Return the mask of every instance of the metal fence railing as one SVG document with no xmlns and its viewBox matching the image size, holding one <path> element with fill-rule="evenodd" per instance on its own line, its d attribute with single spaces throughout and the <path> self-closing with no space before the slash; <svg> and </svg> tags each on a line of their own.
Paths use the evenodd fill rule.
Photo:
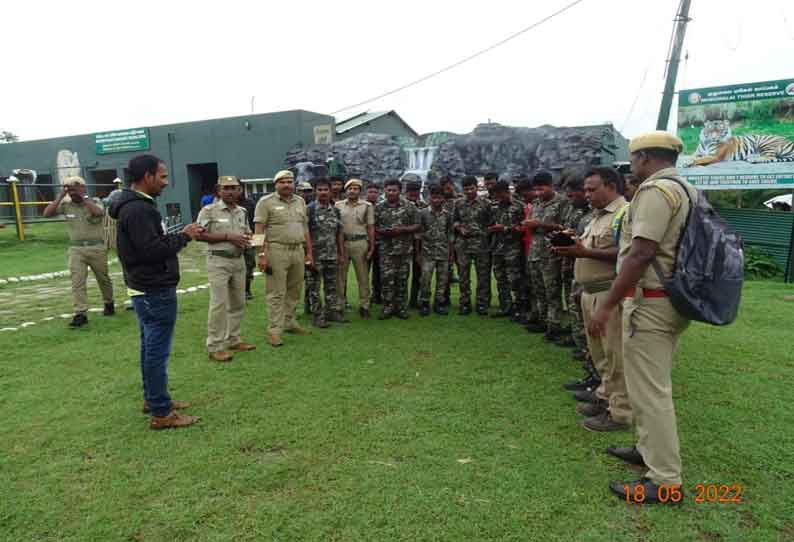
<svg viewBox="0 0 794 542">
<path fill-rule="evenodd" d="M 6 184 L 1 187 L 7 190 L 0 190 L 0 211 L 10 207 L 12 211 L 11 215 L 16 226 L 17 236 L 20 241 L 25 241 L 25 225 L 34 223 L 47 222 L 57 222 L 61 219 L 46 219 L 40 216 L 39 208 L 45 207 L 53 201 L 48 197 L 43 200 L 39 199 L 44 193 L 54 195 L 64 188 L 61 184 L 54 184 L 24 183 L 9 177 Z M 91 184 L 86 186 L 90 192 L 97 193 L 99 189 L 114 189 L 114 184 Z M 35 201 L 28 196 L 36 196 Z M 34 210 L 33 214 L 29 210 Z"/>
</svg>

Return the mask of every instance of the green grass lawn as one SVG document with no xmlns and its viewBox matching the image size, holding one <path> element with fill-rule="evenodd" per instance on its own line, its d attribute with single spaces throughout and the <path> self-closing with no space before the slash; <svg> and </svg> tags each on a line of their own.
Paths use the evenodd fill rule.
<svg viewBox="0 0 794 542">
<path fill-rule="evenodd" d="M 791 325 L 793 287 L 777 282 L 748 284 L 739 322 L 724 329 L 694 324 L 684 338 L 673 372 L 687 496 L 680 509 L 630 507 L 607 493 L 609 479 L 634 479 L 640 474 L 604 454 L 607 444 L 633 442 L 631 433 L 600 435 L 581 430 L 573 399 L 559 386 L 580 371 L 566 349 L 555 347 L 503 320 L 459 316 L 363 321 L 313 332 L 312 337 L 287 337 L 282 349 L 266 348 L 262 279 L 257 278 L 244 326 L 244 338 L 259 345 L 258 351 L 238 355 L 229 366 L 210 363 L 204 350 L 207 291 L 182 295 L 169 381 L 174 398 L 192 401 L 202 421 L 192 429 L 150 432 L 141 405 L 137 326 L 133 313 L 122 311 L 112 319 L 91 315 L 88 327 L 72 332 L 61 319 L 0 335 L 0 541 L 211 541 L 242 540 L 349 541 L 423 540 L 608 541 L 794 541 L 794 406 L 790 400 L 794 371 Z M 697 483 L 742 484 L 743 504 L 693 503 Z M 205 282 L 200 272 L 185 272 L 185 284 Z M 186 267 L 195 266 L 197 246 L 186 254 Z"/>
<path fill-rule="evenodd" d="M 23 243 L 18 241 L 15 225 L 11 222 L 6 224 L 5 228 L 0 229 L 0 253 L 3 262 L 0 268 L 0 278 L 25 274 L 30 274 L 64 270 L 68 268 L 66 254 L 69 244 L 65 223 L 61 222 L 44 223 L 25 225 L 25 235 L 26 239 Z"/>
</svg>

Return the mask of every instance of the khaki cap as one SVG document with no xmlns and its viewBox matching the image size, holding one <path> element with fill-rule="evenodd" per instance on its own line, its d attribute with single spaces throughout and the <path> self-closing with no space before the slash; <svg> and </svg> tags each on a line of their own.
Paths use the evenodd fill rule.
<svg viewBox="0 0 794 542">
<path fill-rule="evenodd" d="M 218 186 L 239 186 L 240 184 L 239 179 L 235 176 L 221 176 L 218 180 Z"/>
<path fill-rule="evenodd" d="M 354 178 L 349 180 L 345 183 L 344 188 L 346 190 L 351 186 L 358 186 L 359 188 L 363 188 L 363 182 L 359 179 Z"/>
<path fill-rule="evenodd" d="M 294 177 L 293 173 L 289 170 L 281 170 L 276 173 L 274 177 L 274 182 L 277 182 L 282 179 L 294 179 Z"/>
<path fill-rule="evenodd" d="M 64 184 L 65 185 L 86 185 L 85 181 L 82 177 L 78 176 L 70 176 L 65 179 Z"/>
<path fill-rule="evenodd" d="M 664 131 L 654 131 L 637 136 L 630 141 L 629 150 L 632 153 L 652 148 L 672 150 L 678 153 L 682 152 L 683 148 L 683 143 L 681 139 L 671 133 Z"/>
<path fill-rule="evenodd" d="M 313 190 L 313 186 L 308 182 L 303 181 L 298 184 L 298 189 L 302 191 L 307 190 Z"/>
</svg>

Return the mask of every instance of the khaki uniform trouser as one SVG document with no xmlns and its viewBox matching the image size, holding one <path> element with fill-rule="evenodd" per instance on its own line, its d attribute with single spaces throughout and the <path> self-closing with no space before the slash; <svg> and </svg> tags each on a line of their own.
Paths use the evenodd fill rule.
<svg viewBox="0 0 794 542">
<path fill-rule="evenodd" d="M 266 299 L 268 318 L 268 333 L 280 336 L 284 330 L 296 327 L 296 307 L 299 301 L 304 280 L 305 260 L 304 250 L 302 244 L 293 246 L 270 243 L 268 247 L 268 263 L 272 270 L 272 275 L 266 275 Z"/>
<path fill-rule="evenodd" d="M 339 301 L 339 310 L 344 312 L 347 301 L 347 279 L 351 262 L 354 268 L 358 288 L 359 300 L 359 307 L 365 309 L 369 309 L 370 305 L 369 266 L 367 259 L 368 247 L 368 240 L 363 239 L 354 241 L 345 241 L 345 245 L 347 257 L 339 267 L 339 271 L 337 285 L 337 290 Z"/>
<path fill-rule="evenodd" d="M 68 266 L 70 271 L 72 292 L 74 300 L 74 314 L 85 314 L 88 310 L 87 284 L 88 268 L 92 270 L 102 294 L 104 303 L 110 303 L 114 301 L 112 284 L 108 271 L 107 252 L 103 244 L 89 246 L 73 246 L 68 249 Z"/>
<path fill-rule="evenodd" d="M 622 319 L 622 307 L 618 306 L 611 314 L 607 324 L 605 337 L 593 337 L 588 334 L 586 340 L 593 363 L 601 378 L 601 383 L 595 392 L 600 399 L 608 402 L 610 415 L 617 422 L 632 424 L 632 410 L 626 387 L 623 364 Z M 605 300 L 608 295 L 608 291 L 592 294 L 582 292 L 581 305 L 584 324 L 586 328 L 598 308 Z"/>
<path fill-rule="evenodd" d="M 240 342 L 240 329 L 245 309 L 245 294 L 246 270 L 245 259 L 241 257 L 233 259 L 217 256 L 207 255 L 207 272 L 210 288 L 210 297 L 208 314 L 206 347 L 209 352 L 215 352 L 222 351 Z"/>
<path fill-rule="evenodd" d="M 674 356 L 680 336 L 689 323 L 676 312 L 668 298 L 638 298 L 623 301 L 623 352 L 626 383 L 638 436 L 637 448 L 649 469 L 646 476 L 656 484 L 682 484 L 682 471 L 674 405 L 672 397 L 672 382 L 671 375 Z"/>
</svg>

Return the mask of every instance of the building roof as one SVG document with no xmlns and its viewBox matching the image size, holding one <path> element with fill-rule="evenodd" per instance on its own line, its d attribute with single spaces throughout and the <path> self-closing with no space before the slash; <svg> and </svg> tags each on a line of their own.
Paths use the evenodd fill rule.
<svg viewBox="0 0 794 542">
<path fill-rule="evenodd" d="M 412 128 L 393 110 L 387 111 L 369 111 L 357 114 L 342 120 L 338 120 L 336 124 L 336 133 L 341 134 L 385 116 L 393 116 L 407 128 L 416 138 L 420 135 Z"/>
</svg>

